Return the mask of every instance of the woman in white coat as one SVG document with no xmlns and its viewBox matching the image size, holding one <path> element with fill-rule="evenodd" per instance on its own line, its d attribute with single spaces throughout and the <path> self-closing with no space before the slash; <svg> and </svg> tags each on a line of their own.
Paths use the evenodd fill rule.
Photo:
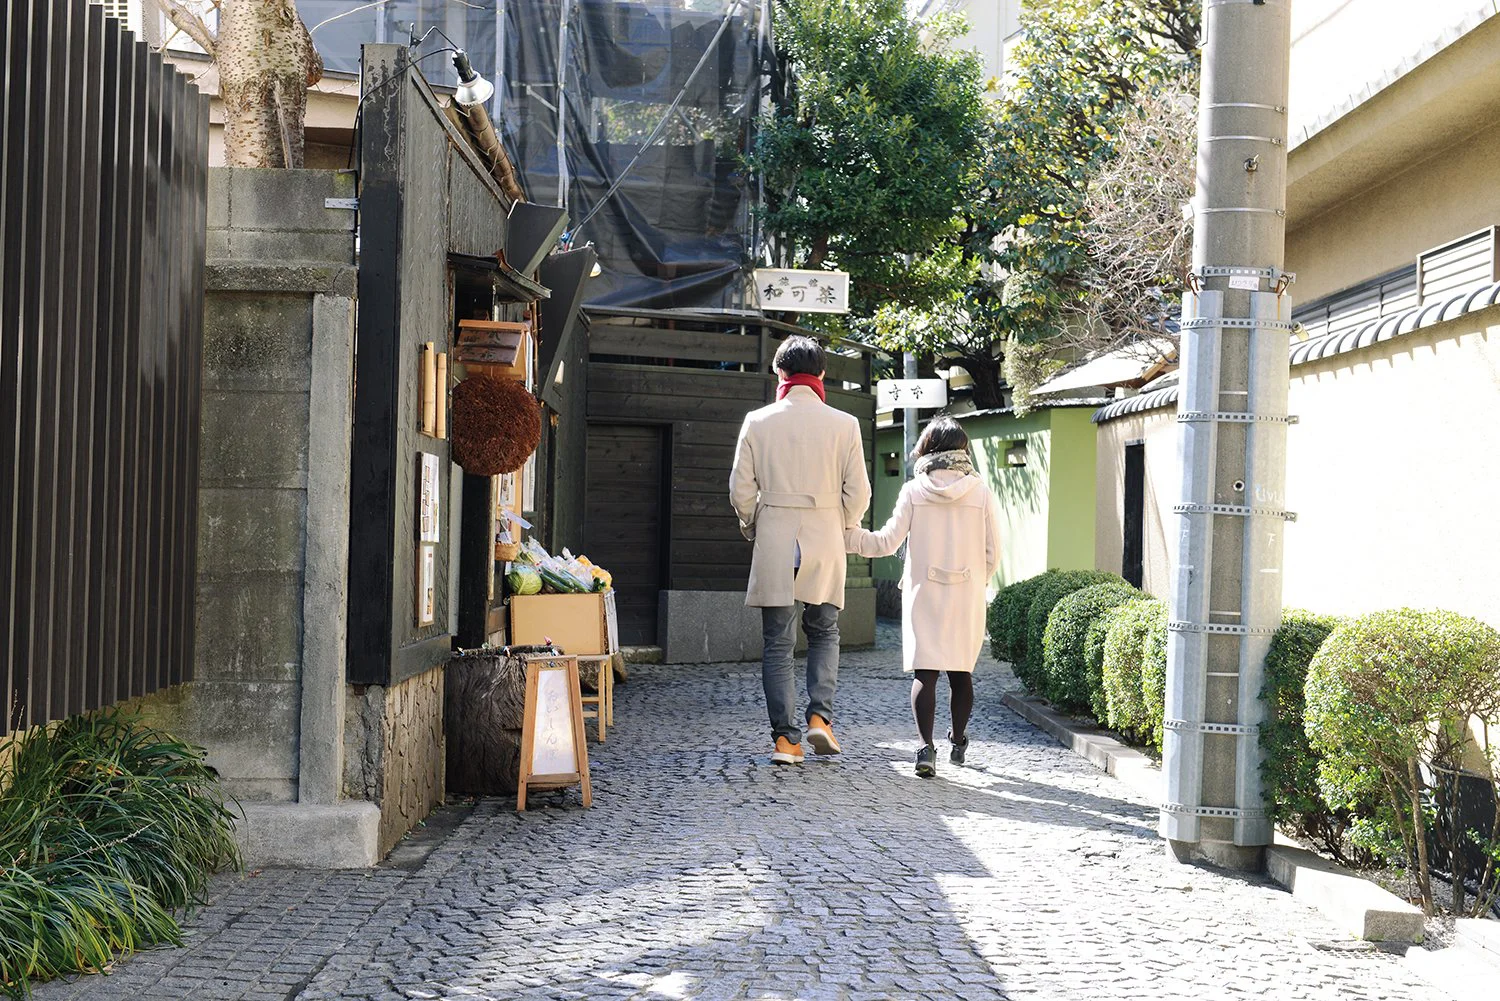
<svg viewBox="0 0 1500 1001">
<path fill-rule="evenodd" d="M 951 700 L 950 761 L 962 765 L 968 743 L 966 728 L 973 704 L 972 676 L 985 631 L 986 585 L 996 569 L 1000 555 L 999 504 L 992 491 L 973 473 L 966 434 L 955 420 L 943 416 L 929 423 L 914 451 L 915 477 L 902 488 L 890 520 L 878 531 L 850 528 L 845 535 L 846 548 L 865 557 L 891 556 L 906 540 L 907 552 L 902 580 L 904 669 L 915 674 L 911 697 L 914 717 L 923 745 L 916 758 L 916 773 L 924 778 L 936 775 L 936 753 L 933 737 L 938 672 L 948 672 Z"/>
</svg>

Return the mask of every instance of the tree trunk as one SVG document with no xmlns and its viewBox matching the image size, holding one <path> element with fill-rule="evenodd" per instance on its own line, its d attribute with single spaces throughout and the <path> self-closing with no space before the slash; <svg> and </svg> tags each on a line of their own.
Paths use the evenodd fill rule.
<svg viewBox="0 0 1500 1001">
<path fill-rule="evenodd" d="M 999 409 L 1003 404 L 1003 397 L 1001 385 L 1001 362 L 988 353 L 983 354 L 967 355 L 962 356 L 962 366 L 974 380 L 973 393 L 973 402 L 977 409 Z"/>
<path fill-rule="evenodd" d="M 224 0 L 215 48 L 225 120 L 225 154 L 229 167 L 302 167 L 304 162 L 304 128 L 308 88 L 322 77 L 322 64 L 306 27 L 297 14 L 294 0 Z"/>
</svg>

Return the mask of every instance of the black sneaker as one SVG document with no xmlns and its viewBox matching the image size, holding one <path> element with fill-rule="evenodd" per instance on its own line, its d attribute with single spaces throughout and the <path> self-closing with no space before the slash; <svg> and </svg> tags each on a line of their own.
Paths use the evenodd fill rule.
<svg viewBox="0 0 1500 1001">
<path fill-rule="evenodd" d="M 917 752 L 915 769 L 917 776 L 925 778 L 935 777 L 937 770 L 936 766 L 937 752 L 935 746 L 928 743 Z"/>
<path fill-rule="evenodd" d="M 947 736 L 952 744 L 950 755 L 950 762 L 955 765 L 960 766 L 964 765 L 966 752 L 969 745 L 969 740 L 967 737 L 960 741 L 954 740 L 951 730 Z"/>
</svg>

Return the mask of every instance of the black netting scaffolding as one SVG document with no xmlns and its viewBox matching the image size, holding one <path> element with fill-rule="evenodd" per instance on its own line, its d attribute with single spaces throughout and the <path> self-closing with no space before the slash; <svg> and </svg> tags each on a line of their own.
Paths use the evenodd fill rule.
<svg viewBox="0 0 1500 1001">
<path fill-rule="evenodd" d="M 532 201 L 565 207 L 571 217 L 571 245 L 595 244 L 603 274 L 589 284 L 589 304 L 615 307 L 724 309 L 744 306 L 743 269 L 752 257 L 753 188 L 743 164 L 759 110 L 766 0 L 508 0 L 497 45 L 503 54 L 499 102 L 505 140 Z"/>
</svg>

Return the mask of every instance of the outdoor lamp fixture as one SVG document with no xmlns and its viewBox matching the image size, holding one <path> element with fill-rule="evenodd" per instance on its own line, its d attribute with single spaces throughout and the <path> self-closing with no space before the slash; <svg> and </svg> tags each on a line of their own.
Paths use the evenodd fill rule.
<svg viewBox="0 0 1500 1001">
<path fill-rule="evenodd" d="M 448 43 L 453 54 L 453 62 L 459 82 L 455 92 L 455 102 L 467 111 L 487 103 L 495 94 L 495 86 L 474 70 L 465 50 L 459 46 L 437 26 L 430 27 L 421 36 L 417 36 L 415 22 L 403 23 L 401 27 L 409 27 L 410 35 L 409 49 L 414 50 L 421 46 L 428 38 L 435 34 Z"/>
<path fill-rule="evenodd" d="M 493 85 L 474 70 L 466 53 L 460 49 L 454 53 L 453 61 L 459 80 L 459 85 L 455 92 L 455 101 L 466 108 L 485 105 L 493 96 L 496 90 Z"/>
<path fill-rule="evenodd" d="M 899 475 L 901 471 L 901 464 L 899 454 L 894 452 L 884 454 L 884 470 L 887 475 Z"/>
<path fill-rule="evenodd" d="M 1027 446 L 1025 441 L 1017 441 L 1006 450 L 1005 457 L 1008 465 L 1014 467 L 1024 467 L 1027 463 Z"/>
</svg>

